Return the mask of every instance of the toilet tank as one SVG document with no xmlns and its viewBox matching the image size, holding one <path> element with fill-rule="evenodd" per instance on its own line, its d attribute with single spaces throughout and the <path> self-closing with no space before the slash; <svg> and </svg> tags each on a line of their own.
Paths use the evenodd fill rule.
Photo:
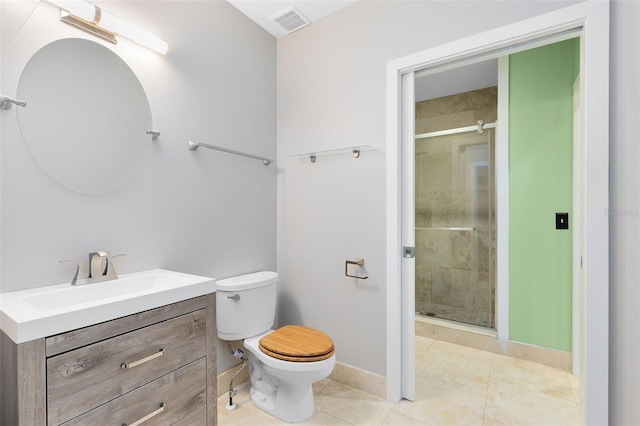
<svg viewBox="0 0 640 426">
<path fill-rule="evenodd" d="M 278 274 L 270 271 L 263 271 L 216 281 L 216 310 L 217 334 L 219 338 L 228 341 L 241 340 L 245 338 L 257 335 L 271 329 L 275 321 L 276 299 L 276 291 Z"/>
</svg>

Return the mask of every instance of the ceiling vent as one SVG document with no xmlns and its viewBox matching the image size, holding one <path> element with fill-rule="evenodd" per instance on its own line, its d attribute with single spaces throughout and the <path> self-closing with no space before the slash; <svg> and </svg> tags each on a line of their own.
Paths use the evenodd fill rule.
<svg viewBox="0 0 640 426">
<path fill-rule="evenodd" d="M 311 21 L 303 15 L 301 13 L 298 9 L 293 6 L 290 6 L 276 13 L 269 18 L 277 23 L 289 33 L 293 32 L 311 24 Z"/>
</svg>

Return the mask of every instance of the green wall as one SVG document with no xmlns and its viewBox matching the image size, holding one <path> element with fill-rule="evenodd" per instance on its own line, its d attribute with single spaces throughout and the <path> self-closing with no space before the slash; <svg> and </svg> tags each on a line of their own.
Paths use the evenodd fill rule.
<svg viewBox="0 0 640 426">
<path fill-rule="evenodd" d="M 579 67 L 579 38 L 562 42 L 515 54 L 510 56 L 509 89 L 509 165 L 510 169 L 509 230 L 509 332 L 511 340 L 570 352 L 572 341 L 572 268 L 571 264 L 572 230 L 555 230 L 555 212 L 569 212 L 570 228 L 572 223 L 572 108 L 573 86 Z"/>
</svg>

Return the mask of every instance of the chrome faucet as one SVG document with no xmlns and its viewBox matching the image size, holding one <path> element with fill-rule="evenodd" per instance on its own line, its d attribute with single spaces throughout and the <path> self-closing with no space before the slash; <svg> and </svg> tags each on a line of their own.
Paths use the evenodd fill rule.
<svg viewBox="0 0 640 426">
<path fill-rule="evenodd" d="M 60 263 L 73 263 L 77 264 L 76 272 L 71 281 L 71 285 L 78 285 L 87 284 L 105 281 L 114 280 L 118 278 L 114 268 L 112 259 L 119 256 L 124 256 L 125 254 L 112 255 L 107 251 L 97 251 L 89 254 L 89 272 L 84 279 L 78 279 L 78 275 L 85 275 L 85 262 L 81 260 L 61 260 Z"/>
</svg>

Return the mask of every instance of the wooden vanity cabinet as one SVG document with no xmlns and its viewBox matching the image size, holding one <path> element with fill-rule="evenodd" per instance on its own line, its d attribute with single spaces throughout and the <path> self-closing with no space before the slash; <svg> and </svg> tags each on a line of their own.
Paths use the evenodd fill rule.
<svg viewBox="0 0 640 426">
<path fill-rule="evenodd" d="M 2 332 L 2 346 L 0 424 L 20 426 L 132 425 L 137 424 L 191 426 L 212 426 L 216 424 L 216 356 L 215 293 L 206 295 L 60 334 L 16 345 Z"/>
</svg>

